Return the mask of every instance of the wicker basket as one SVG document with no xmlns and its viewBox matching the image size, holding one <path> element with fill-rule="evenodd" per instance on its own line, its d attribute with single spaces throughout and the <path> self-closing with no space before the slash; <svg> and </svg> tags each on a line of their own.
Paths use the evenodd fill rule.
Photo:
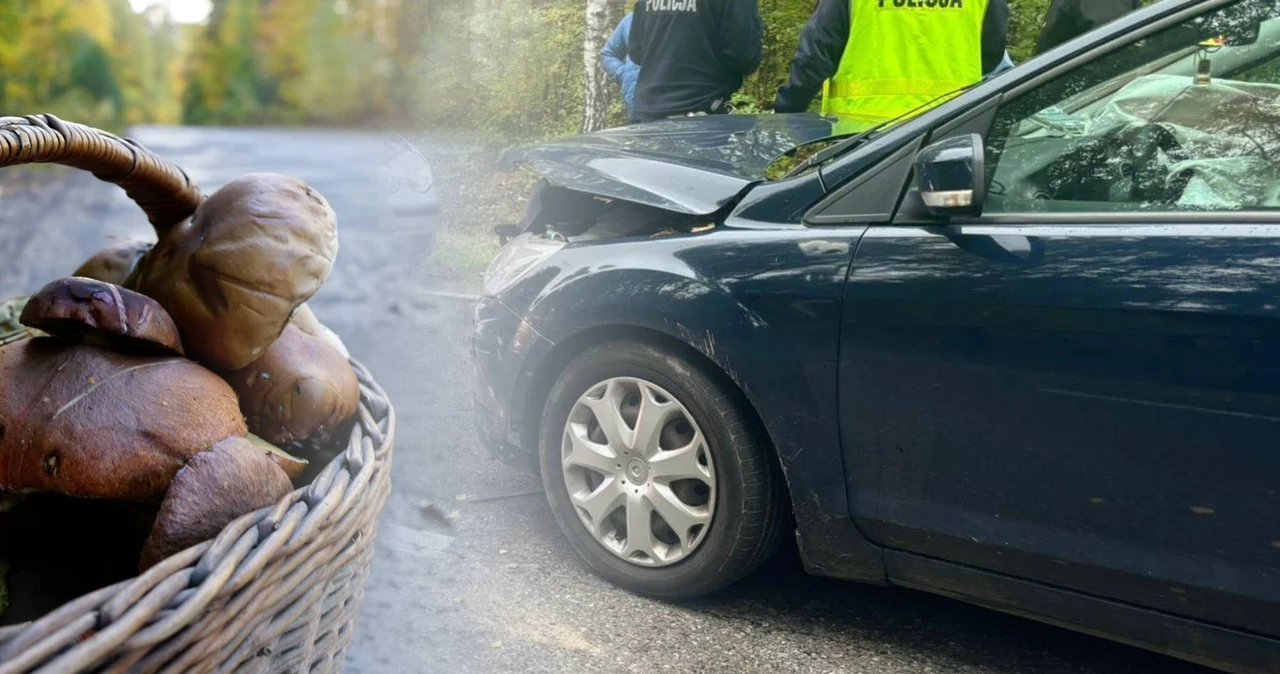
<svg viewBox="0 0 1280 674">
<path fill-rule="evenodd" d="M 389 494 L 395 416 L 387 396 L 361 364 L 352 361 L 361 387 L 361 401 L 347 446 L 307 486 L 294 491 L 275 505 L 240 517 L 226 527 L 217 538 L 169 557 L 139 576 L 79 597 L 34 621 L 0 629 L 0 674 L 27 672 L 327 672 L 340 670 L 369 572 L 377 519 Z M 39 162 L 57 163 L 90 171 L 98 178 L 122 186 L 160 233 L 190 216 L 203 197 L 183 171 L 127 139 L 45 115 L 0 118 L 0 166 Z"/>
</svg>

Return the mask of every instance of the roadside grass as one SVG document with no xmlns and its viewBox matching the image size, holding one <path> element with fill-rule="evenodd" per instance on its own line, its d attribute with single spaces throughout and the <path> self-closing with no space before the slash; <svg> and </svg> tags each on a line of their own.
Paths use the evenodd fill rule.
<svg viewBox="0 0 1280 674">
<path fill-rule="evenodd" d="M 498 248 L 498 239 L 493 230 L 495 225 L 516 222 L 522 217 L 526 202 L 537 179 L 536 174 L 526 169 L 509 169 L 499 166 L 499 159 L 508 146 L 490 139 L 468 134 L 435 132 L 424 134 L 418 140 L 431 167 L 439 194 L 441 217 L 435 243 L 427 262 L 433 276 L 459 281 L 478 282 Z"/>
<path fill-rule="evenodd" d="M 437 275 L 452 277 L 469 277 L 478 278 L 482 275 L 499 248 L 497 236 L 490 231 L 458 228 L 442 228 L 437 234 L 437 240 L 428 259 L 428 263 Z"/>
</svg>

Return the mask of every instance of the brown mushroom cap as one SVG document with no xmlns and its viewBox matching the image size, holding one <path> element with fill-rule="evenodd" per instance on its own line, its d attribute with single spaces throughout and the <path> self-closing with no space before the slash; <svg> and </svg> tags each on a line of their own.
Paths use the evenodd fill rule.
<svg viewBox="0 0 1280 674">
<path fill-rule="evenodd" d="M 67 277 L 48 283 L 29 298 L 19 318 L 24 325 L 64 339 L 103 346 L 124 353 L 184 352 L 176 325 L 166 311 L 154 299 L 112 284 L 87 278 Z"/>
<path fill-rule="evenodd" d="M 325 443 L 333 431 L 355 414 L 359 399 L 359 385 L 349 361 L 326 338 L 310 335 L 291 321 L 264 355 L 242 370 L 226 375 L 240 399 L 241 409 L 251 432 L 274 444 L 315 439 Z"/>
<path fill-rule="evenodd" d="M 192 219 L 170 229 L 138 265 L 132 288 L 157 300 L 170 313 L 178 327 L 189 356 L 218 370 L 239 370 L 261 356 L 278 337 L 295 309 L 317 292 L 330 273 L 338 246 L 335 214 L 323 196 L 298 179 L 274 173 L 258 173 L 242 176 L 226 184 L 201 204 Z"/>
<path fill-rule="evenodd" d="M 66 343 L 51 337 L 32 337 L 0 347 L 0 491 L 50 491 L 73 496 L 143 500 L 161 496 L 177 471 L 188 459 L 223 438 L 247 433 L 235 394 L 221 377 L 191 361 L 180 357 L 130 356 L 91 345 Z"/>
<path fill-rule="evenodd" d="M 144 255 L 154 246 L 155 242 L 136 238 L 122 239 L 103 249 L 88 259 L 70 275 L 89 278 L 122 286 L 126 285 L 126 281 Z"/>
<path fill-rule="evenodd" d="M 243 515 L 273 504 L 290 492 L 293 487 L 284 471 L 263 452 L 244 437 L 228 437 L 190 459 L 174 476 L 141 554 L 140 571 L 144 571 L 169 556 L 217 536 L 226 525 Z"/>
</svg>

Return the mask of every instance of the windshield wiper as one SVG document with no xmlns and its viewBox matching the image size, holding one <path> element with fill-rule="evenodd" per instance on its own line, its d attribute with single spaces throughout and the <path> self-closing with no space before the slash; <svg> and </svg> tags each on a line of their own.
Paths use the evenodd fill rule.
<svg viewBox="0 0 1280 674">
<path fill-rule="evenodd" d="M 865 130 L 843 140 L 813 155 L 786 173 L 784 179 L 792 177 L 837 155 L 861 143 L 880 132 L 883 128 L 901 120 L 905 119 L 943 99 L 954 96 L 986 80 L 984 79 L 942 94 L 896 117 L 881 122 Z"/>
<path fill-rule="evenodd" d="M 814 166 L 823 163 L 835 155 L 845 152 L 846 150 L 859 144 L 870 137 L 895 120 L 887 120 L 845 139 L 812 155 L 785 174 L 783 179 L 793 177 Z"/>
</svg>

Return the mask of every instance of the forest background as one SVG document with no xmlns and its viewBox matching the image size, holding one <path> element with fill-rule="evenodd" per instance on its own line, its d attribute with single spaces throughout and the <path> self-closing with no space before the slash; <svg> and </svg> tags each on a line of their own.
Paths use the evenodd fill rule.
<svg viewBox="0 0 1280 674">
<path fill-rule="evenodd" d="M 513 140 L 577 133 L 593 107 L 604 117 L 589 126 L 618 124 L 624 120 L 618 88 L 603 78 L 590 54 L 606 37 L 634 0 L 609 0 L 213 0 L 209 16 L 201 23 L 175 23 L 163 5 L 143 6 L 129 0 L 0 0 L 0 106 L 7 114 L 52 113 L 71 120 L 116 130 L 135 124 L 346 126 L 389 128 L 459 128 Z M 741 89 L 736 102 L 742 111 L 767 110 L 795 52 L 800 31 L 819 0 L 759 0 L 765 27 L 762 65 Z M 1009 50 L 1016 63 L 1030 57 L 1049 0 L 1010 0 Z M 600 95 L 585 95 L 592 86 Z"/>
</svg>

